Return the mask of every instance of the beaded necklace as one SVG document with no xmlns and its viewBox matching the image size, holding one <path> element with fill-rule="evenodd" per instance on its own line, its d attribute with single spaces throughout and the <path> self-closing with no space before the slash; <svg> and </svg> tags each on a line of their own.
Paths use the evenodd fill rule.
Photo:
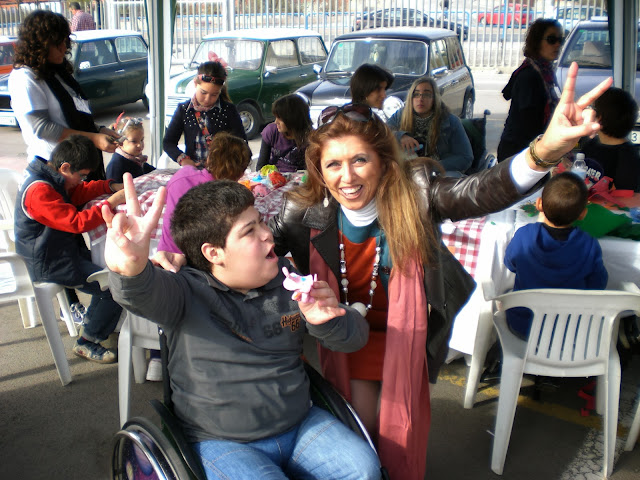
<svg viewBox="0 0 640 480">
<path fill-rule="evenodd" d="M 376 235 L 376 250 L 369 290 L 369 301 L 366 306 L 360 302 L 356 302 L 351 306 L 356 309 L 364 318 L 372 307 L 373 298 L 377 284 L 378 273 L 381 253 L 380 240 L 380 235 Z M 340 242 L 339 246 L 340 254 L 340 262 L 341 284 L 344 295 L 345 305 L 350 305 L 348 298 L 348 286 L 349 282 L 347 278 L 347 269 L 345 251 L 345 247 L 343 237 L 343 233 L 342 211 L 339 211 L 340 235 Z"/>
</svg>

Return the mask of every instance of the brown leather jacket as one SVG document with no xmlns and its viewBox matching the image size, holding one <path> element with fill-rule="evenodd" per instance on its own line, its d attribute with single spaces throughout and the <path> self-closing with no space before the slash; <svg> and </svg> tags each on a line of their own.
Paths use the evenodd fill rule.
<svg viewBox="0 0 640 480">
<path fill-rule="evenodd" d="M 424 285 L 430 308 L 428 319 L 427 351 L 430 382 L 435 383 L 439 369 L 445 359 L 454 318 L 468 300 L 475 287 L 475 282 L 442 242 L 440 225 L 445 218 L 454 221 L 481 216 L 504 209 L 538 189 L 544 183 L 544 179 L 524 195 L 519 194 L 511 178 L 510 171 L 511 159 L 488 170 L 462 178 L 453 178 L 441 176 L 424 165 L 414 167 L 412 176 L 419 189 L 423 204 L 431 219 L 431 224 L 424 228 L 432 228 L 437 241 L 433 248 L 433 263 L 425 266 Z M 286 199 L 279 214 L 272 218 L 269 224 L 274 236 L 277 255 L 284 255 L 290 251 L 299 271 L 303 274 L 309 274 L 309 240 L 313 244 L 338 279 L 340 279 L 337 216 L 336 212 L 339 205 L 334 199 L 325 209 L 320 203 L 308 208 L 299 207 L 292 200 Z M 319 234 L 310 239 L 310 229 L 320 230 Z"/>
</svg>

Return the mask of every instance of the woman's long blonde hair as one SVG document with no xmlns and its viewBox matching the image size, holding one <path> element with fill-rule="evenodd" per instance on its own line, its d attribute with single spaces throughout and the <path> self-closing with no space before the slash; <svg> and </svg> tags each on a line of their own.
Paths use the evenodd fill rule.
<svg viewBox="0 0 640 480">
<path fill-rule="evenodd" d="M 418 86 L 427 83 L 431 85 L 433 93 L 432 122 L 431 121 L 430 135 L 428 139 L 428 145 L 425 145 L 425 151 L 430 152 L 434 152 L 440 132 L 440 127 L 442 119 L 449 114 L 449 110 L 442 100 L 439 89 L 434 78 L 425 76 L 417 79 L 413 82 L 408 91 L 404 109 L 401 116 L 400 126 L 400 130 L 407 132 L 411 135 L 415 134 L 414 127 L 414 120 L 416 115 L 412 107 L 413 94 Z"/>
<path fill-rule="evenodd" d="M 379 156 L 383 172 L 376 194 L 376 201 L 379 224 L 385 235 L 394 267 L 404 270 L 408 265 L 409 261 L 417 258 L 424 264 L 430 264 L 432 250 L 428 246 L 436 244 L 430 225 L 430 221 L 418 199 L 417 187 L 409 176 L 408 169 L 399 163 L 400 151 L 393 132 L 376 116 L 366 122 L 352 120 L 340 112 L 333 121 L 312 132 L 309 137 L 309 144 L 306 151 L 306 162 L 309 180 L 299 189 L 288 194 L 300 204 L 307 207 L 323 202 L 327 187 L 322 174 L 321 163 L 322 151 L 328 141 L 350 136 L 357 136 L 370 145 Z"/>
</svg>

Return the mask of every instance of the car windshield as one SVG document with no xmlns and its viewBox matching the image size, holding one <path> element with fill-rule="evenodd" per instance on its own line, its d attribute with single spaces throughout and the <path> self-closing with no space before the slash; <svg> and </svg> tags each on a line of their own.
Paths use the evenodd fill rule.
<svg viewBox="0 0 640 480">
<path fill-rule="evenodd" d="M 233 69 L 246 70 L 258 70 L 261 64 L 264 48 L 264 43 L 259 41 L 235 39 L 216 39 L 203 41 L 199 46 L 191 62 L 190 67 L 195 68 L 203 62 L 219 60 L 226 64 Z"/>
<path fill-rule="evenodd" d="M 346 40 L 337 42 L 333 47 L 326 65 L 325 73 L 352 73 L 361 65 L 365 63 L 377 64 L 395 73 L 417 75 L 422 75 L 426 73 L 427 44 L 422 42 L 407 40 L 377 39 L 370 38 L 359 40 Z"/>
<path fill-rule="evenodd" d="M 588 68 L 597 68 L 610 70 L 612 68 L 611 55 L 611 45 L 609 39 L 609 32 L 606 26 L 602 29 L 594 29 L 580 28 L 572 35 L 571 44 L 567 46 L 561 60 L 560 66 L 565 67 L 569 67 L 571 62 L 575 61 L 579 67 Z"/>
</svg>

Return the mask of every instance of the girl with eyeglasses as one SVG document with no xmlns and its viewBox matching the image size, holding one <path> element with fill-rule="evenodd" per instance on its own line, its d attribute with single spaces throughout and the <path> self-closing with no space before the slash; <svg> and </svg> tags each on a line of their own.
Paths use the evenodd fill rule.
<svg viewBox="0 0 640 480">
<path fill-rule="evenodd" d="M 305 168 L 305 153 L 308 135 L 312 129 L 308 104 L 299 96 L 295 94 L 290 94 L 277 99 L 272 105 L 272 112 L 275 117 L 275 121 L 265 127 L 261 133 L 262 141 L 256 168 L 258 172 L 264 165 L 275 165 L 280 172 L 294 172 Z"/>
<path fill-rule="evenodd" d="M 135 178 L 155 170 L 155 168 L 147 162 L 147 155 L 143 155 L 144 145 L 144 129 L 143 120 L 139 118 L 124 117 L 117 120 L 114 126 L 114 130 L 118 133 L 120 143 L 107 166 L 106 172 L 107 178 L 112 179 L 119 183 L 123 183 L 123 176 L 125 172 L 129 172 Z"/>
<path fill-rule="evenodd" d="M 528 29 L 523 50 L 525 58 L 521 65 L 514 71 L 502 92 L 505 99 L 512 101 L 497 151 L 497 158 L 499 163 L 525 148 L 536 136 L 543 133 L 551 118 L 560 96 L 560 90 L 555 77 L 553 63 L 559 56 L 563 41 L 562 27 L 557 20 L 540 18 L 533 22 Z"/>
<path fill-rule="evenodd" d="M 163 148 L 167 155 L 182 166 L 189 165 L 204 168 L 207 158 L 210 144 L 213 138 L 218 132 L 225 131 L 246 140 L 246 135 L 238 111 L 231 101 L 225 84 L 227 76 L 224 66 L 218 61 L 204 63 L 199 66 L 194 81 L 195 89 L 192 98 L 178 105 L 166 130 L 163 142 Z M 178 143 L 184 133 L 185 152 L 178 148 Z"/>
<path fill-rule="evenodd" d="M 431 77 L 421 77 L 413 82 L 408 91 L 404 108 L 395 112 L 387 123 L 394 131 L 403 151 L 408 155 L 414 154 L 420 157 L 426 157 L 439 162 L 449 176 L 461 176 L 473 163 L 473 154 L 470 143 L 459 118 L 450 112 L 442 100 L 435 80 Z"/>
<path fill-rule="evenodd" d="M 610 78 L 575 102 L 572 94 L 578 69 L 576 63 L 571 67 L 564 95 L 544 136 L 512 159 L 484 171 L 461 178 L 444 177 L 422 159 L 404 162 L 393 131 L 365 104 L 328 107 L 320 116 L 318 128 L 310 134 L 306 155 L 308 180 L 296 190 L 287 193 L 280 213 L 270 220 L 277 255 L 291 254 L 300 274 L 317 274 L 318 280 L 328 282 L 346 309 L 354 309 L 367 319 L 370 329 L 367 346 L 348 354 L 320 349 L 320 362 L 324 375 L 350 401 L 377 444 L 382 465 L 388 469 L 390 478 L 424 480 L 430 417 L 429 381 L 435 382 L 440 367 L 446 357 L 453 320 L 476 286 L 473 280 L 442 242 L 440 225 L 446 218 L 455 221 L 500 211 L 541 187 L 548 173 L 583 135 L 593 134 L 599 128 L 587 106 L 611 84 Z"/>
</svg>

